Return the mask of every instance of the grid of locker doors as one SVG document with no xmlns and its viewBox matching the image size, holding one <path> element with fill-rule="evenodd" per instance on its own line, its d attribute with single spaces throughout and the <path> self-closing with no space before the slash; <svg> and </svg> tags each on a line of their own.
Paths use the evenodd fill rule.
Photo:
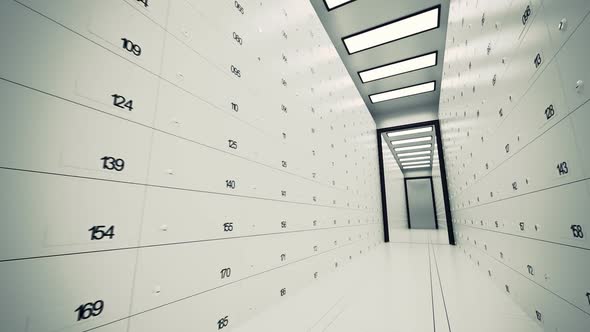
<svg viewBox="0 0 590 332">
<path fill-rule="evenodd" d="M 266 288 L 256 306 L 263 307 L 359 256 L 382 239 L 375 154 L 374 122 L 363 107 L 350 107 L 347 98 L 360 99 L 351 81 L 345 88 L 333 91 L 333 83 L 345 72 L 319 22 L 310 15 L 308 28 L 300 31 L 288 22 L 301 5 L 287 1 L 282 9 L 267 1 L 258 9 L 254 2 L 154 1 L 112 0 L 94 3 L 30 1 L 2 2 L 2 39 L 7 45 L 1 49 L 0 86 L 7 111 L 2 113 L 1 149 L 3 156 L 0 175 L 12 195 L 2 195 L 3 212 L 12 220 L 2 237 L 2 269 L 2 299 L 18 299 L 1 317 L 13 330 L 58 328 L 75 331 L 102 326 L 108 331 L 125 329 L 132 309 L 139 330 L 145 331 L 140 322 L 167 321 L 170 309 L 205 303 L 238 290 L 248 299 L 249 284 Z M 249 307 L 236 305 L 223 313 L 216 308 L 193 319 L 204 322 L 203 329 L 217 330 L 219 321 L 232 325 L 251 314 Z M 300 59 L 321 53 L 332 54 L 330 64 L 296 66 Z M 171 284 L 172 273 L 185 267 L 197 278 Z M 162 257 L 162 253 L 184 257 L 183 266 Z M 142 272 L 155 270 L 164 272 L 155 283 Z M 218 252 L 218 261 L 202 253 Z M 168 269 L 157 269 L 172 262 Z M 245 244 L 251 251 L 240 250 Z M 275 67 L 282 66 L 278 76 Z"/>
<path fill-rule="evenodd" d="M 586 217 L 590 168 L 586 144 L 588 140 L 586 127 L 590 115 L 588 90 L 583 87 L 590 77 L 590 69 L 584 62 L 585 43 L 584 38 L 590 28 L 588 2 L 571 0 L 566 2 L 548 1 L 504 1 L 476 6 L 470 4 L 460 7 L 455 3 L 451 5 L 449 36 L 440 111 L 446 159 L 454 171 L 449 176 L 454 222 L 458 235 L 458 242 L 470 259 L 523 307 L 527 313 L 547 330 L 585 331 L 590 323 L 590 291 L 586 282 L 589 248 L 585 231 L 590 228 Z"/>
</svg>

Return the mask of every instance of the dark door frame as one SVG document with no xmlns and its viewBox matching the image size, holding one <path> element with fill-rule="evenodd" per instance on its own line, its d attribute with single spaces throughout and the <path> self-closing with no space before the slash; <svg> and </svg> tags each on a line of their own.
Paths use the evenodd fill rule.
<svg viewBox="0 0 590 332">
<path fill-rule="evenodd" d="M 445 214 L 447 222 L 447 227 L 449 242 L 451 245 L 455 245 L 455 241 L 452 220 L 452 216 L 450 208 L 450 202 L 448 192 L 446 170 L 443 152 L 443 144 L 440 131 L 440 124 L 438 120 L 429 121 L 423 122 L 377 129 L 376 131 L 378 147 L 377 151 L 378 153 L 381 193 L 381 198 L 383 219 L 384 235 L 384 241 L 389 243 L 389 235 L 387 209 L 387 203 L 385 183 L 382 143 L 382 133 L 390 131 L 410 129 L 420 127 L 431 125 L 434 127 L 438 152 L 444 203 L 445 207 Z"/>
<path fill-rule="evenodd" d="M 409 178 L 404 177 L 404 185 L 406 201 L 406 207 L 408 222 L 408 228 L 411 229 L 411 223 L 409 207 L 407 189 L 407 181 L 409 180 L 428 179 L 430 183 L 431 191 L 431 196 L 434 214 L 435 228 L 439 229 L 438 223 L 438 219 L 437 217 L 435 200 L 433 184 L 432 176 L 425 176 L 421 177 L 407 177 Z"/>
</svg>

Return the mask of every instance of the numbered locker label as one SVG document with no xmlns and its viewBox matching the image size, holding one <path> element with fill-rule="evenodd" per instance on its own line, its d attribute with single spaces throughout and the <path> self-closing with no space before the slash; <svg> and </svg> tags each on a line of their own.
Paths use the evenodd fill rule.
<svg viewBox="0 0 590 332">
<path fill-rule="evenodd" d="M 170 1 L 168 0 L 124 0 L 128 3 L 135 7 L 137 11 L 149 17 L 153 20 L 161 27 L 165 27 L 167 22 L 168 14 L 168 9 L 170 5 Z"/>
<path fill-rule="evenodd" d="M 76 79 L 75 90 L 78 95 L 85 98 L 85 104 L 89 100 L 98 104 L 90 103 L 89 106 L 97 107 L 113 115 L 146 125 L 152 125 L 157 101 L 158 81 L 156 76 L 136 66 L 112 57 L 96 58 L 96 66 L 83 68 Z"/>
<path fill-rule="evenodd" d="M 0 276 L 3 309 L 0 313 L 0 319 L 3 323 L 3 327 L 11 331 L 23 331 L 27 326 L 29 331 L 42 331 L 53 330 L 78 331 L 93 328 L 128 316 L 131 297 L 130 291 L 136 254 L 132 250 L 126 251 L 106 252 L 91 254 L 85 254 L 2 263 L 7 269 Z M 7 299 L 19 299 L 8 304 Z M 52 274 L 51 271 L 60 271 Z"/>
<path fill-rule="evenodd" d="M 109 0 L 104 2 L 96 3 L 88 27 L 88 31 L 100 40 L 102 44 L 131 62 L 136 63 L 153 73 L 159 73 L 164 37 L 165 33 L 163 29 L 154 23 L 137 10 L 121 1 L 117 1 Z"/>
<path fill-rule="evenodd" d="M 132 186 L 106 181 L 99 181 L 52 175 L 4 170 L 0 173 L 6 192 L 0 196 L 2 219 L 7 221 L 0 236 L 0 260 L 33 257 L 125 247 L 136 246 L 144 189 L 140 186 Z M 29 208 L 21 202 L 35 202 L 36 209 Z M 88 230 L 102 225 L 106 227 L 95 228 L 95 233 Z M 107 230 L 112 226 L 112 231 Z"/>
<path fill-rule="evenodd" d="M 132 313 L 136 313 L 185 298 L 191 295 L 198 297 L 204 292 L 246 277 L 253 271 L 243 252 L 244 239 L 233 239 L 224 241 L 210 241 L 169 246 L 153 247 L 140 249 L 137 271 Z M 178 258 L 171 261 L 170 257 Z"/>
<path fill-rule="evenodd" d="M 139 182 L 145 181 L 147 170 L 147 160 L 150 136 L 150 131 L 143 127 L 67 102 L 3 83 L 4 91 L 10 92 L 4 100 L 8 111 L 1 114 L 2 122 L 12 124 L 2 134 L 4 143 L 0 147 L 5 157 L 4 165 L 9 167 L 57 173 L 114 179 L 123 179 Z M 35 154 L 15 149 L 8 143 L 15 140 L 35 146 Z M 106 157 L 115 159 L 102 160 Z M 104 128 L 109 128 L 107 133 Z"/>
</svg>

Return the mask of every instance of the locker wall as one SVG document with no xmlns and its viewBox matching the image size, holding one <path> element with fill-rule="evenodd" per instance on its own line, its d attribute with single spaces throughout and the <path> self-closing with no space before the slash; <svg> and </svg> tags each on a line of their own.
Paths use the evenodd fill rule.
<svg viewBox="0 0 590 332">
<path fill-rule="evenodd" d="M 387 204 L 388 225 L 391 237 L 399 229 L 408 229 L 408 224 L 406 202 L 404 182 L 404 176 L 390 149 L 385 141 L 383 141 L 382 146 L 385 185 Z"/>
<path fill-rule="evenodd" d="M 238 0 L 234 1 L 178 0 L 1 0 L 0 5 L 0 94 L 3 104 L 0 114 L 0 217 L 3 227 L 0 237 L 0 322 L 3 331 L 207 331 L 230 330 L 328 273 L 334 273 L 383 241 L 375 124 L 309 3 L 295 0 Z"/>
<path fill-rule="evenodd" d="M 590 244 L 588 240 L 590 203 L 590 159 L 589 140 L 590 109 L 589 96 L 590 68 L 587 64 L 588 38 L 590 31 L 590 2 L 583 0 L 503 0 L 499 1 L 451 1 L 451 6 L 439 114 L 441 120 L 454 227 L 458 244 L 473 264 L 495 282 L 547 331 L 587 331 L 590 324 Z"/>
<path fill-rule="evenodd" d="M 432 177 L 434 193 L 434 200 L 436 211 L 435 211 L 439 229 L 447 229 L 447 222 L 445 210 L 443 189 L 442 184 L 440 169 L 438 166 L 432 166 Z M 437 160 L 437 156 L 432 159 Z"/>
</svg>

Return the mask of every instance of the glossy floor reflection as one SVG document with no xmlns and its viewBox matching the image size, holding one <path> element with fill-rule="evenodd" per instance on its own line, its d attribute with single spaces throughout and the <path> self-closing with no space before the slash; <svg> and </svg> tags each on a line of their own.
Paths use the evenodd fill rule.
<svg viewBox="0 0 590 332">
<path fill-rule="evenodd" d="M 240 331 L 275 331 L 277 326 L 281 326 L 281 331 L 321 331 L 344 332 L 372 331 L 377 332 L 393 331 L 496 332 L 528 332 L 543 330 L 533 321 L 484 274 L 479 271 L 460 249 L 451 246 L 428 243 L 405 243 L 384 244 L 375 248 L 354 264 L 349 265 L 339 272 L 329 275 L 256 317 L 235 330 Z"/>
<path fill-rule="evenodd" d="M 447 229 L 445 228 L 434 229 L 430 230 L 426 229 L 411 229 L 403 228 L 399 229 L 398 228 L 394 229 L 390 229 L 390 243 L 410 243 L 429 244 L 427 243 L 436 244 L 449 244 L 448 233 Z"/>
</svg>

